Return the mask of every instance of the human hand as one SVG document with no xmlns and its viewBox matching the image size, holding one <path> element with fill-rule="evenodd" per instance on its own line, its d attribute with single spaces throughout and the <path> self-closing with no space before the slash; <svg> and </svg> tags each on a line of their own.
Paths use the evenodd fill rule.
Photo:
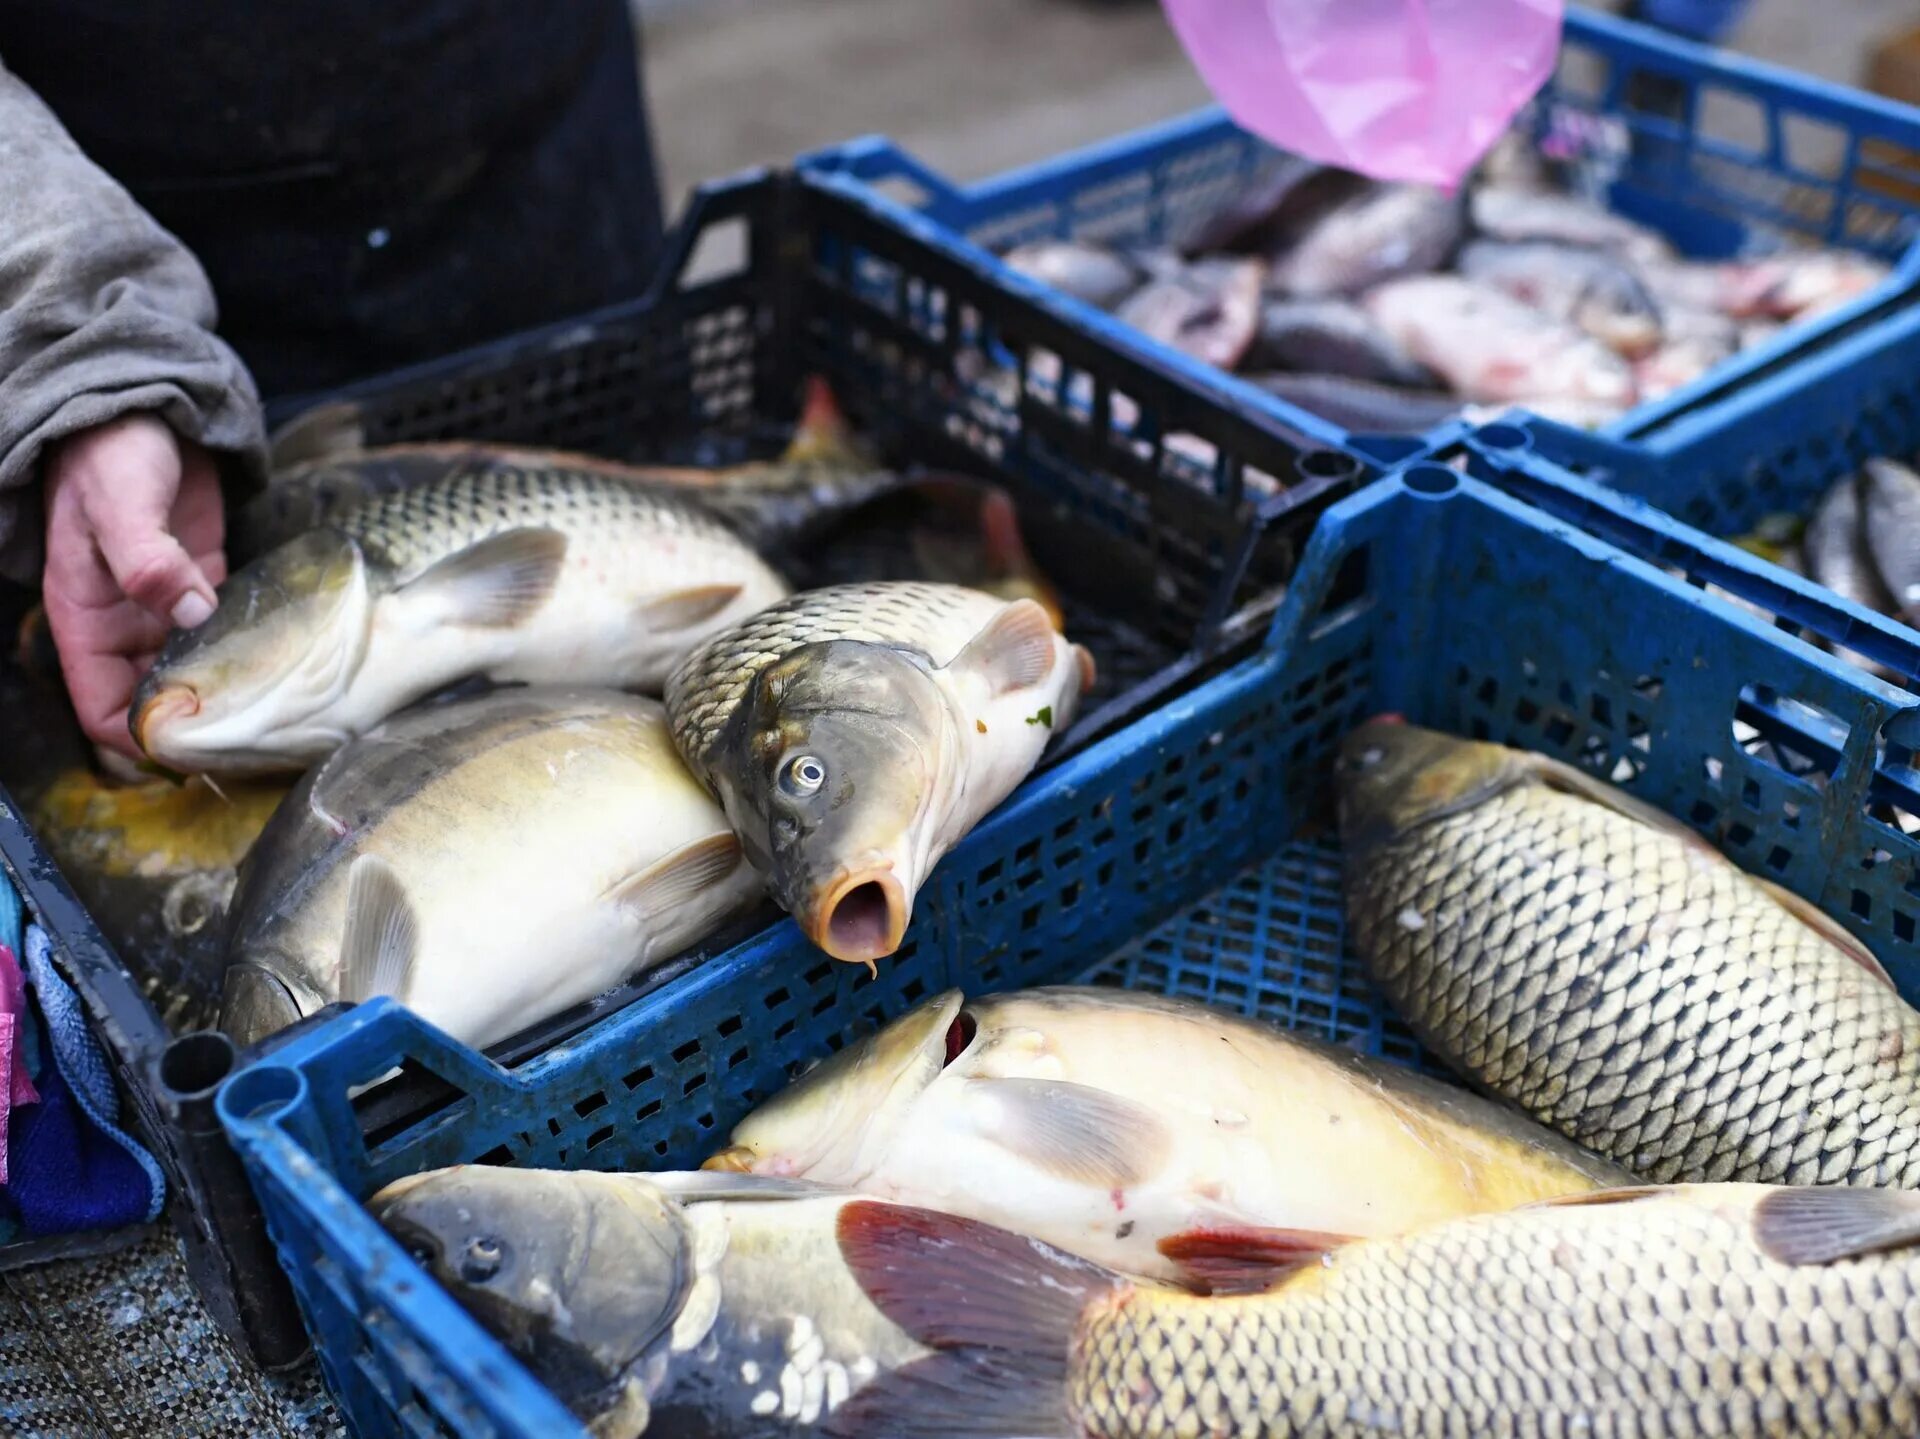
<svg viewBox="0 0 1920 1439">
<path fill-rule="evenodd" d="M 43 598 L 73 707 L 84 730 L 97 744 L 138 759 L 126 715 L 133 690 L 171 626 L 192 628 L 208 619 L 217 603 L 214 590 L 225 577 L 223 500 L 213 456 L 150 414 L 136 414 L 72 435 L 51 449 L 45 462 L 47 527 Z"/>
</svg>

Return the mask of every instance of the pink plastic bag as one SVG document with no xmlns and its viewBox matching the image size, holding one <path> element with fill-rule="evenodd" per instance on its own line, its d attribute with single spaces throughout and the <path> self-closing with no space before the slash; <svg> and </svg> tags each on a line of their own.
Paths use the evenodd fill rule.
<svg viewBox="0 0 1920 1439">
<path fill-rule="evenodd" d="M 1559 46 L 1563 0 L 1162 0 L 1169 20 L 1207 85 L 1241 126 L 1284 150 L 1382 179 L 1455 187 L 1551 74 Z"/>
</svg>

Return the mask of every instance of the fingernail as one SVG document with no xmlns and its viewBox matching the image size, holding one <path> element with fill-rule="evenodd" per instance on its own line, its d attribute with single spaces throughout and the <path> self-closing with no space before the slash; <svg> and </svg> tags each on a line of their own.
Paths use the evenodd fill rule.
<svg viewBox="0 0 1920 1439">
<path fill-rule="evenodd" d="M 177 628 L 193 629 L 206 621 L 214 612 L 214 604 L 198 591 L 189 591 L 176 604 L 171 613 L 172 621 Z"/>
</svg>

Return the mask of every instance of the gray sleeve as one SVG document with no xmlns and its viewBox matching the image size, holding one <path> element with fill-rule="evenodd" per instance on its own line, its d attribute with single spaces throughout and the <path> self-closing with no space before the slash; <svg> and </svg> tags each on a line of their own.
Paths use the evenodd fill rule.
<svg viewBox="0 0 1920 1439">
<path fill-rule="evenodd" d="M 210 283 L 196 259 L 79 149 L 52 114 L 24 84 L 0 66 L 0 575 L 37 585 L 42 548 L 38 463 L 43 448 L 60 438 L 135 411 L 155 411 L 180 433 L 230 457 L 252 478 L 263 468 L 264 446 L 259 400 L 252 379 L 235 353 L 213 333 L 217 313 Z"/>
</svg>

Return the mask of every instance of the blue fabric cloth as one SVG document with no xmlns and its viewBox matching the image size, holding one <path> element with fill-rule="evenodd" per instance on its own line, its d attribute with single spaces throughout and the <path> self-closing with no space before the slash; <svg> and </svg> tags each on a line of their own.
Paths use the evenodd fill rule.
<svg viewBox="0 0 1920 1439">
<path fill-rule="evenodd" d="M 26 934 L 25 965 L 32 994 L 37 999 L 45 1030 L 41 1069 L 33 1075 L 42 1097 L 40 1104 L 23 1106 L 9 1121 L 7 1198 L 27 1234 L 39 1236 L 118 1226 L 157 1219 L 164 1202 L 164 1176 L 154 1158 L 119 1127 L 118 1099 L 112 1074 L 86 1022 L 81 1000 L 58 972 L 47 935 L 35 925 Z"/>
</svg>

